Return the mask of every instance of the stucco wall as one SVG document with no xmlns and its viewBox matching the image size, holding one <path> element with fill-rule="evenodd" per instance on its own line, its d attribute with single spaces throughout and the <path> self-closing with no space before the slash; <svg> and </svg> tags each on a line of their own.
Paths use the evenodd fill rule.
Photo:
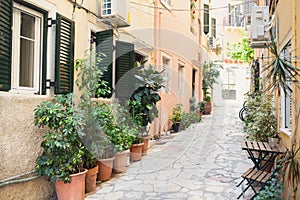
<svg viewBox="0 0 300 200">
<path fill-rule="evenodd" d="M 34 170 L 36 160 L 42 151 L 40 145 L 43 131 L 36 128 L 33 124 L 33 120 L 34 108 L 43 101 L 47 100 L 47 97 L 37 96 L 29 96 L 15 95 L 4 93 L 0 93 L 0 136 L 0 180 L 8 179 L 8 178 Z M 44 199 L 48 199 L 52 196 L 54 191 L 52 186 L 43 178 L 39 178 L 34 180 L 22 183 L 12 184 L 6 186 L 0 187 L 0 200 L 21 199 L 31 200 Z"/>
</svg>

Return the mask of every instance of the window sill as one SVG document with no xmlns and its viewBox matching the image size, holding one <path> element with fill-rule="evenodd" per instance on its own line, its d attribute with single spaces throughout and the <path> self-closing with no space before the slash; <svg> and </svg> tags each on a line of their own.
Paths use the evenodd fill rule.
<svg viewBox="0 0 300 200">
<path fill-rule="evenodd" d="M 290 137 L 292 136 L 292 134 L 291 129 L 284 128 L 280 128 L 280 132 Z"/>
</svg>

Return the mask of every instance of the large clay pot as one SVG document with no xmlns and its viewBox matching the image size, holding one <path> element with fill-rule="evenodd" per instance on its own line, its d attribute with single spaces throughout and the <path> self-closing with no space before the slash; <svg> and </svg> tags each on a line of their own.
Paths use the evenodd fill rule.
<svg viewBox="0 0 300 200">
<path fill-rule="evenodd" d="M 97 164 L 99 168 L 98 171 L 97 180 L 100 181 L 106 181 L 110 179 L 111 177 L 113 165 L 113 162 L 115 158 L 113 156 L 112 158 L 104 159 L 97 160 Z"/>
<path fill-rule="evenodd" d="M 205 107 L 204 113 L 206 114 L 210 114 L 212 109 L 212 105 L 211 100 L 210 102 L 206 102 Z"/>
<path fill-rule="evenodd" d="M 85 193 L 89 193 L 95 191 L 96 187 L 96 182 L 98 170 L 98 167 L 99 169 L 98 165 L 96 167 L 89 169 L 88 170 L 86 174 L 85 181 Z"/>
<path fill-rule="evenodd" d="M 151 136 L 145 136 L 147 137 L 143 137 L 143 143 L 144 143 L 142 151 L 142 155 L 146 155 L 148 150 L 148 145 L 150 137 Z"/>
<path fill-rule="evenodd" d="M 142 151 L 144 143 L 140 143 L 138 144 L 132 144 L 132 145 L 130 149 L 130 161 L 134 162 L 136 161 L 140 161 L 142 158 Z"/>
<path fill-rule="evenodd" d="M 128 152 L 126 151 L 122 151 L 124 152 L 119 152 L 115 154 L 115 159 L 113 164 L 113 168 L 115 173 L 121 173 L 126 171 L 126 169 L 128 158 Z"/>
<path fill-rule="evenodd" d="M 62 181 L 58 181 L 55 183 L 55 187 L 58 199 L 59 200 L 84 200 L 85 196 L 85 178 L 87 171 L 88 170 L 83 170 L 85 171 L 75 174 L 71 175 L 71 183 L 65 183 Z"/>
</svg>

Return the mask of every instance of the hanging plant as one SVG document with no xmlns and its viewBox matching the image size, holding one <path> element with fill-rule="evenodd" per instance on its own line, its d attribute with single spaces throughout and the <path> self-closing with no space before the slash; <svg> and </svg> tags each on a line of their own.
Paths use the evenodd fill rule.
<svg viewBox="0 0 300 200">
<path fill-rule="evenodd" d="M 198 1 L 196 0 L 190 0 L 190 10 L 192 18 L 195 19 L 196 15 L 196 4 L 194 4 Z"/>
</svg>

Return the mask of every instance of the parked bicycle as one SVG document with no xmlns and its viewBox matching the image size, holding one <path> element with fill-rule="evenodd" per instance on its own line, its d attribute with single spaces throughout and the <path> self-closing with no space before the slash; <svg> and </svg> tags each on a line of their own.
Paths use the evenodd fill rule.
<svg viewBox="0 0 300 200">
<path fill-rule="evenodd" d="M 246 121 L 247 117 L 248 119 L 248 113 L 247 115 L 248 108 L 246 100 L 243 104 L 243 106 L 241 110 L 239 112 L 239 117 L 242 121 Z"/>
</svg>

